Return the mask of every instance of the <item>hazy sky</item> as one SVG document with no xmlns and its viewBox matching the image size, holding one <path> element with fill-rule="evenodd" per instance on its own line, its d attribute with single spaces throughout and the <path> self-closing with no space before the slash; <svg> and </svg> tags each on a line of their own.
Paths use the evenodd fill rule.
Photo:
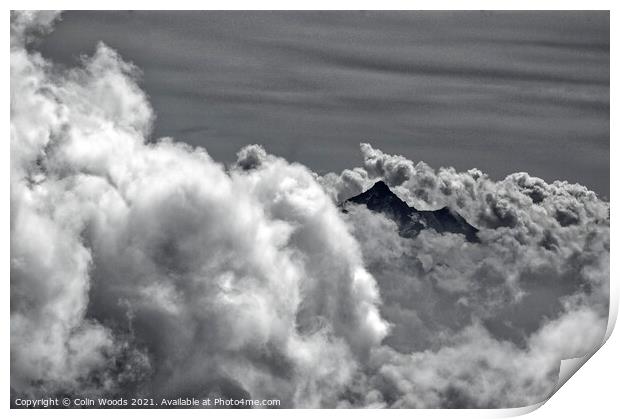
<svg viewBox="0 0 620 419">
<path fill-rule="evenodd" d="M 461 171 L 475 166 L 497 178 L 523 170 L 549 181 L 559 179 L 582 183 L 602 195 L 609 196 L 609 13 L 603 12 L 219 12 L 67 12 L 39 47 L 45 56 L 72 65 L 80 54 L 91 54 L 100 39 L 143 70 L 143 83 L 157 114 L 154 137 L 169 136 L 191 144 L 204 146 L 217 161 L 232 162 L 236 151 L 248 143 L 262 143 L 269 152 L 304 163 L 317 172 L 338 171 L 360 165 L 359 142 L 366 141 L 388 153 L 404 155 L 415 161 L 423 160 L 435 167 L 452 165 Z"/>
</svg>

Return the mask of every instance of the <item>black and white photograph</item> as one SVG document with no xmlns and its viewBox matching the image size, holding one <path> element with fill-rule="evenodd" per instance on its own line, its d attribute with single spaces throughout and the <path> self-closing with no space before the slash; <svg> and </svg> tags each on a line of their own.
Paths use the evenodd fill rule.
<svg viewBox="0 0 620 419">
<path fill-rule="evenodd" d="M 10 15 L 10 295 L 10 409 L 511 409 L 543 404 L 564 384 L 565 366 L 586 363 L 610 335 L 610 287 L 610 10 L 11 10 Z"/>
</svg>

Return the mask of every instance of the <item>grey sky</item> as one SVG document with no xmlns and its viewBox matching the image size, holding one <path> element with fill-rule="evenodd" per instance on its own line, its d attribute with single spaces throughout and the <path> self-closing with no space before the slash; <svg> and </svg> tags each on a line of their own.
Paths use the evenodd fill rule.
<svg viewBox="0 0 620 419">
<path fill-rule="evenodd" d="M 402 154 L 415 161 L 423 160 L 435 167 L 452 165 L 461 171 L 475 166 L 497 178 L 519 170 L 550 181 L 558 179 L 582 183 L 602 195 L 609 196 L 609 14 L 605 12 L 145 12 L 88 12 L 67 12 L 39 47 L 45 56 L 70 65 L 83 53 L 91 54 L 100 39 L 144 71 L 142 84 L 158 114 L 154 136 L 170 136 L 191 144 L 204 146 L 215 159 L 229 163 L 241 146 L 251 143 L 263 144 L 269 152 L 304 163 L 317 172 L 338 171 L 360 165 L 359 143 L 363 140 L 391 154 Z"/>
</svg>

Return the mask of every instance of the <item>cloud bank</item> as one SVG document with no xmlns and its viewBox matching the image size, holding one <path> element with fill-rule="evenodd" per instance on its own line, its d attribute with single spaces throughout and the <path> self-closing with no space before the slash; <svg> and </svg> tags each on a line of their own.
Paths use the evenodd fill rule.
<svg viewBox="0 0 620 419">
<path fill-rule="evenodd" d="M 382 300 L 381 314 L 392 324 L 392 331 L 379 352 L 372 387 L 380 389 L 385 404 L 402 407 L 494 407 L 521 406 L 541 401 L 554 389 L 561 359 L 583 356 L 601 341 L 607 322 L 609 294 L 609 205 L 583 186 L 556 181 L 550 184 L 524 173 L 513 174 L 496 183 L 476 168 L 462 174 L 451 168 L 432 169 L 423 162 L 415 163 L 401 156 L 387 154 L 364 143 L 361 147 L 364 166 L 325 176 L 319 179 L 335 201 L 342 201 L 383 179 L 408 204 L 417 208 L 433 210 L 447 205 L 479 229 L 480 243 L 467 242 L 464 236 L 425 230 L 414 240 L 401 237 L 394 221 L 361 207 L 348 209 L 347 219 L 361 247 L 367 267 L 378 282 Z"/>
<path fill-rule="evenodd" d="M 558 182 L 550 184 L 521 172 L 496 183 L 479 171 L 438 170 L 362 145 L 363 167 L 321 177 L 302 165 L 270 155 L 258 144 L 241 149 L 236 163 L 226 168 L 205 151 L 168 138 L 150 139 L 155 117 L 146 93 L 139 88 L 140 71 L 102 43 L 75 68 L 63 69 L 44 59 L 33 46 L 35 36 L 50 31 L 57 14 L 26 12 L 11 15 L 11 395 L 46 396 L 55 394 L 163 397 L 220 395 L 233 398 L 280 399 L 285 407 L 515 407 L 543 400 L 554 387 L 560 359 L 584 355 L 601 341 L 606 326 L 609 271 L 609 205 L 584 187 Z M 393 222 L 362 207 L 343 215 L 335 204 L 367 188 L 376 179 L 384 179 L 406 202 L 425 209 L 448 204 L 480 229 L 481 243 L 469 243 L 457 235 L 424 231 L 414 239 L 402 238 Z"/>
</svg>

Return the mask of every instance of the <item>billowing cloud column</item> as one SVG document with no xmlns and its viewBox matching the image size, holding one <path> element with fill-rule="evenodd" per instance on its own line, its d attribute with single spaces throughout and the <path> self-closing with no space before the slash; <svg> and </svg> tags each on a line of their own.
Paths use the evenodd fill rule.
<svg viewBox="0 0 620 419">
<path fill-rule="evenodd" d="M 81 67 L 63 71 L 26 48 L 26 17 L 14 15 L 14 33 L 11 55 L 12 250 L 11 325 L 12 388 L 19 393 L 73 392 L 118 394 L 129 391 L 147 395 L 220 395 L 282 398 L 284 405 L 333 405 L 369 352 L 387 333 L 387 325 L 378 315 L 378 294 L 374 280 L 364 268 L 359 249 L 332 202 L 307 169 L 261 152 L 253 165 L 240 163 L 228 172 L 204 151 L 165 139 L 147 142 L 154 115 L 145 95 L 136 84 L 137 69 L 101 43 L 92 57 L 83 58 Z"/>
</svg>

